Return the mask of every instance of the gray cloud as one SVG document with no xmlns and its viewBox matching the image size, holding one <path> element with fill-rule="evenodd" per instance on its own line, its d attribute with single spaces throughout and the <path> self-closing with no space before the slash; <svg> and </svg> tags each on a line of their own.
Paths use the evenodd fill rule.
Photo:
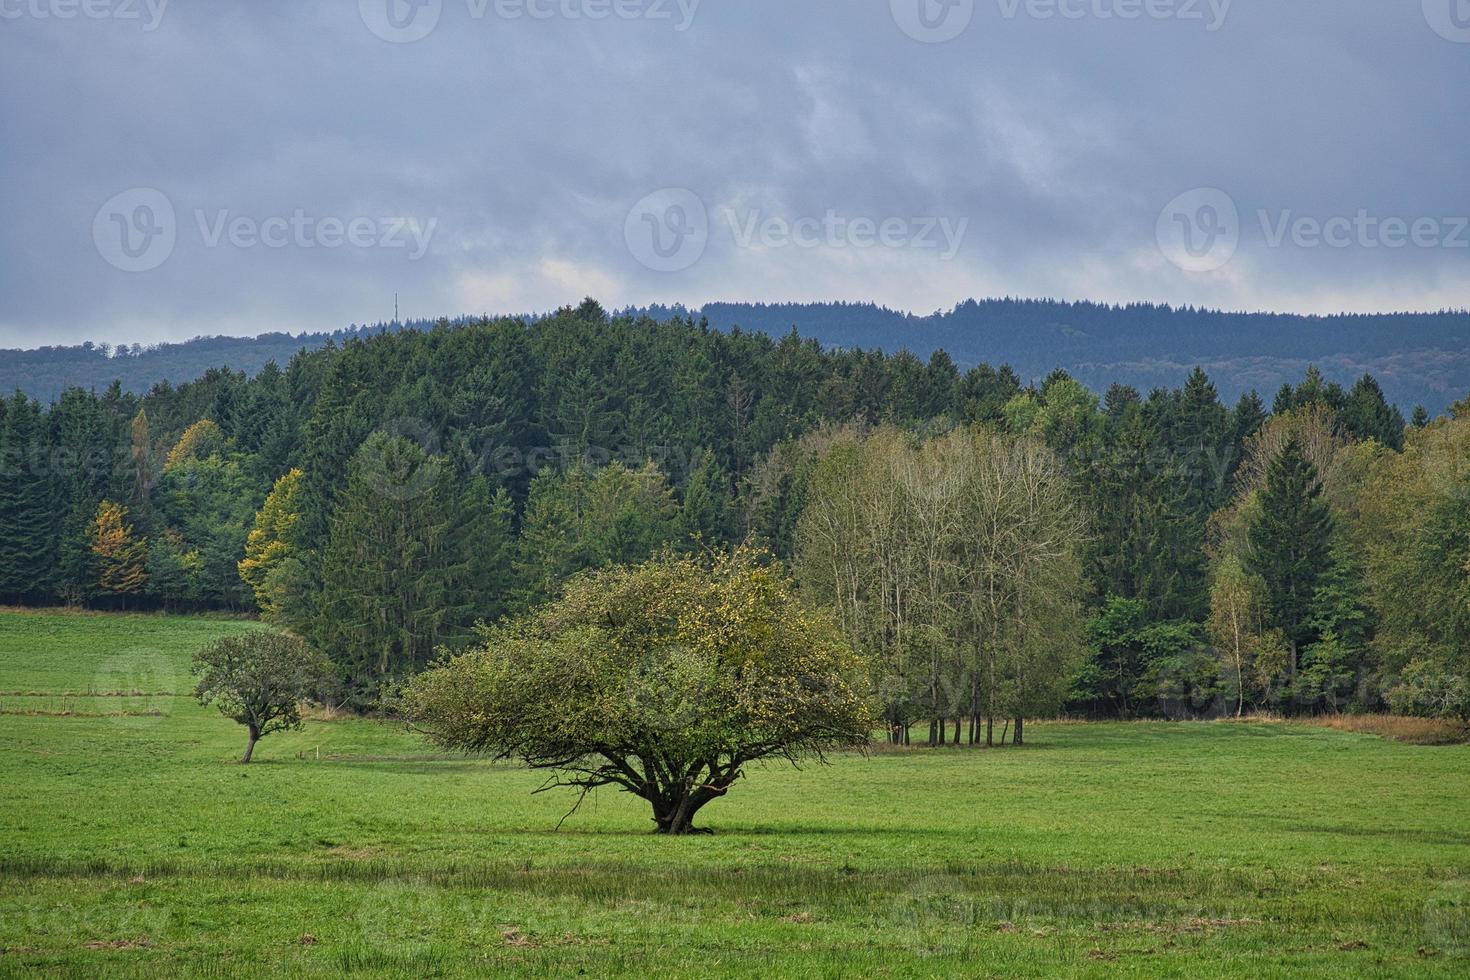
<svg viewBox="0 0 1470 980">
<path fill-rule="evenodd" d="M 945 44 L 919 43 L 901 29 L 905 0 L 698 2 L 686 30 L 678 0 L 443 0 L 435 29 L 413 44 L 384 41 L 368 25 L 386 0 L 321 4 L 171 0 L 152 31 L 145 0 L 92 0 L 88 10 L 141 15 L 59 18 L 69 0 L 0 0 L 0 201 L 0 347 L 327 328 L 389 316 L 395 291 L 409 316 L 546 309 L 593 294 L 608 304 L 723 300 L 870 299 L 927 313 L 971 295 L 1014 294 L 1315 311 L 1470 306 L 1470 231 L 1455 248 L 1454 218 L 1470 215 L 1469 45 L 1441 37 L 1419 2 L 1234 0 L 1212 31 L 1221 0 L 976 0 L 969 26 Z M 1161 209 L 1179 194 L 1202 186 L 1224 189 L 1239 213 L 1239 248 L 1220 267 L 1189 273 L 1168 261 L 1155 240 Z M 624 242 L 629 208 L 651 191 L 688 188 L 709 213 L 709 239 L 697 261 L 675 271 L 650 270 Z M 175 245 L 158 267 L 132 273 L 110 265 L 93 239 L 99 207 L 129 188 L 156 188 L 174 208 Z M 924 218 L 968 222 L 953 258 L 911 241 Z M 767 235 L 742 244 L 739 227 L 841 221 L 836 240 L 824 229 L 802 244 Z M 903 221 L 911 232 L 902 246 L 864 245 L 862 222 Z M 1308 231 L 1335 218 L 1353 221 L 1343 245 L 1314 242 Z M 394 243 L 394 218 L 434 229 L 422 258 L 406 232 Z M 1420 223 L 1421 241 L 1394 246 L 1383 220 Z M 334 246 L 334 223 L 373 222 L 373 232 Z M 120 233 L 106 214 L 101 235 Z"/>
</svg>

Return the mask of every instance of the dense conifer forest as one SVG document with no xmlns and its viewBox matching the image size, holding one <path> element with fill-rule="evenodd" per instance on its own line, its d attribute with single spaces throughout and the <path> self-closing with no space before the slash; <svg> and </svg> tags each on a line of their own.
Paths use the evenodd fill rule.
<svg viewBox="0 0 1470 980">
<path fill-rule="evenodd" d="M 116 381 L 95 391 L 71 386 L 49 402 L 20 393 L 0 401 L 0 602 L 255 613 L 305 635 L 332 658 L 346 703 L 367 708 L 441 654 L 472 642 L 476 625 L 544 603 L 580 571 L 750 541 L 791 566 L 809 601 L 830 609 L 854 646 L 877 666 L 876 688 L 895 740 L 922 718 L 930 741 L 976 739 L 982 722 L 1062 712 L 1097 717 L 1222 715 L 1258 709 L 1313 713 L 1390 707 L 1423 715 L 1464 713 L 1470 643 L 1470 411 L 1462 401 L 1445 417 L 1403 416 L 1369 374 L 1344 387 L 1311 368 L 1292 384 L 1226 401 L 1205 370 L 1183 370 L 1169 387 L 1089 386 L 1060 369 L 1031 384 L 1009 366 L 824 345 L 798 334 L 719 330 L 691 317 L 612 316 L 591 300 L 540 319 L 509 318 L 353 335 L 249 372 L 217 369 L 137 395 Z"/>
<path fill-rule="evenodd" d="M 664 320 L 691 317 L 725 333 L 737 329 L 780 337 L 792 329 L 827 346 L 890 352 L 907 349 L 925 358 L 941 348 L 964 370 L 981 363 L 1009 363 L 1024 381 L 1039 380 L 1059 366 L 1099 392 L 1115 381 L 1146 391 L 1156 386 L 1172 386 L 1195 365 L 1207 368 L 1222 397 L 1232 401 L 1251 390 L 1273 391 L 1314 364 L 1328 377 L 1346 385 L 1371 372 L 1394 402 L 1441 412 L 1470 388 L 1470 315 L 1463 311 L 1370 315 L 1305 316 L 1273 313 L 1232 313 L 1148 303 L 1118 305 L 1042 300 L 966 300 L 950 310 L 919 316 L 868 303 L 711 303 L 697 309 L 661 306 L 619 311 L 621 315 Z M 0 391 L 20 390 L 48 402 L 70 386 L 103 389 L 116 378 L 126 392 L 145 393 L 161 380 L 180 385 L 224 364 L 252 375 L 272 360 L 283 366 L 299 351 L 385 331 L 433 329 L 435 322 L 409 319 L 314 333 L 269 333 L 256 338 L 213 337 L 149 346 L 124 343 L 0 351 Z M 476 320 L 462 317 L 447 322 L 465 326 Z"/>
</svg>

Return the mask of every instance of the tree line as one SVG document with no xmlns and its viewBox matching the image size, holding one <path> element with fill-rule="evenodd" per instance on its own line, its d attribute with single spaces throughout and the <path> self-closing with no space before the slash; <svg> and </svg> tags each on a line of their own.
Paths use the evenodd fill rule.
<svg viewBox="0 0 1470 980">
<path fill-rule="evenodd" d="M 712 303 L 696 308 L 653 306 L 622 311 L 627 318 L 705 319 L 720 332 L 737 327 L 779 337 L 794 324 L 824 345 L 851 348 L 906 346 L 924 359 L 941 348 L 959 363 L 973 364 L 999 353 L 1025 377 L 1041 377 L 1058 364 L 1067 366 L 1079 380 L 1100 390 L 1119 380 L 1142 389 L 1179 384 L 1182 365 L 1201 364 L 1210 369 L 1221 392 L 1232 401 L 1252 387 L 1266 390 L 1299 376 L 1311 360 L 1329 360 L 1346 370 L 1391 372 L 1391 395 L 1407 406 L 1419 401 L 1440 412 L 1450 403 L 1445 381 L 1467 377 L 1466 334 L 1470 316 L 1464 309 L 1427 313 L 1304 315 L 1273 313 L 1239 313 L 1147 303 L 1119 305 L 1037 299 L 997 298 L 959 302 L 951 309 L 920 316 L 867 303 Z M 0 392 L 20 387 L 33 397 L 53 401 L 70 385 L 103 389 L 116 377 L 125 391 L 147 392 L 158 379 L 181 383 L 220 363 L 253 374 L 271 360 L 283 365 L 297 352 L 380 332 L 433 329 L 435 322 L 411 319 L 351 326 L 331 333 L 267 334 L 254 338 L 203 337 L 184 342 L 153 345 L 92 343 L 32 350 L 0 350 Z M 450 326 L 472 325 L 470 318 L 455 318 Z M 1412 360 L 1400 356 L 1405 348 L 1415 350 Z M 516 317 L 534 323 L 541 315 Z"/>
<path fill-rule="evenodd" d="M 977 740 L 996 721 L 1064 711 L 1096 717 L 1396 708 L 1436 714 L 1464 711 L 1470 630 L 1470 406 L 1406 421 L 1367 375 L 1345 390 L 1312 370 L 1266 403 L 1253 392 L 1226 406 L 1203 371 L 1148 393 L 1115 384 L 1099 395 L 1061 371 L 1028 386 L 1008 367 L 823 346 L 798 336 L 716 331 L 693 319 L 611 316 L 591 301 L 532 323 L 516 318 L 354 337 L 248 375 L 223 369 L 142 395 L 69 389 L 48 406 L 20 394 L 0 402 L 0 599 L 20 603 L 255 612 L 311 640 L 332 659 L 349 703 L 366 707 L 439 654 L 471 643 L 475 624 L 539 607 L 581 571 L 754 541 L 791 565 L 807 597 L 830 607 L 847 640 L 870 660 L 891 738 L 908 739 L 913 721 L 929 724 L 929 741 Z"/>
</svg>

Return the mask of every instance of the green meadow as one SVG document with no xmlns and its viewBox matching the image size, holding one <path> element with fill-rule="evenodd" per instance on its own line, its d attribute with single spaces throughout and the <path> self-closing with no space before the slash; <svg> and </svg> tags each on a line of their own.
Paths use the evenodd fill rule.
<svg viewBox="0 0 1470 980">
<path fill-rule="evenodd" d="M 576 798 L 566 790 L 533 795 L 544 777 L 510 765 L 439 754 L 397 723 L 312 716 L 302 731 L 266 737 L 250 766 L 237 765 L 244 731 L 190 699 L 189 655 L 208 639 L 252 624 L 207 618 L 0 612 L 0 974 L 83 976 L 431 976 L 536 975 L 937 976 L 1464 976 L 1470 972 L 1470 746 L 1416 746 L 1317 727 L 1261 723 L 1035 724 L 1023 749 L 876 750 L 801 768 L 761 767 L 700 815 L 711 836 L 654 837 L 643 805 L 611 791 L 596 794 L 556 829 Z"/>
</svg>

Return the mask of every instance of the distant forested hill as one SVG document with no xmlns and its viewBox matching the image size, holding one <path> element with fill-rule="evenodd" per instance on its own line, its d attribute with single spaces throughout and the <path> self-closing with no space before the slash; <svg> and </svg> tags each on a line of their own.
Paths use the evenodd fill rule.
<svg viewBox="0 0 1470 980">
<path fill-rule="evenodd" d="M 792 329 L 828 345 L 895 351 L 906 348 L 923 357 L 942 347 L 963 369 L 982 362 L 1011 364 L 1024 379 L 1039 379 L 1059 365 L 1099 392 L 1115 381 L 1141 389 L 1178 385 L 1193 366 L 1203 365 L 1227 400 L 1253 388 L 1269 398 L 1281 384 L 1300 378 L 1308 364 L 1318 364 L 1326 378 L 1347 384 L 1366 373 L 1374 374 L 1391 400 L 1407 408 L 1420 403 L 1436 413 L 1470 391 L 1470 312 L 1313 317 L 1279 314 L 1243 314 L 1145 304 L 1123 306 L 1008 299 L 965 302 L 948 311 L 920 317 L 867 303 L 774 304 L 716 303 L 697 309 L 657 306 L 628 311 L 662 319 L 693 314 L 719 330 L 739 329 L 781 335 Z M 271 361 L 284 366 L 299 349 L 322 347 L 358 334 L 433 325 L 419 320 L 406 324 L 383 324 L 315 334 L 269 334 L 250 339 L 214 337 L 148 348 L 88 345 L 0 352 L 0 391 L 19 389 L 44 400 L 54 399 L 68 384 L 101 390 L 117 378 L 125 390 L 142 393 L 161 380 L 176 384 L 201 376 L 208 368 L 225 366 L 252 374 Z"/>
</svg>

